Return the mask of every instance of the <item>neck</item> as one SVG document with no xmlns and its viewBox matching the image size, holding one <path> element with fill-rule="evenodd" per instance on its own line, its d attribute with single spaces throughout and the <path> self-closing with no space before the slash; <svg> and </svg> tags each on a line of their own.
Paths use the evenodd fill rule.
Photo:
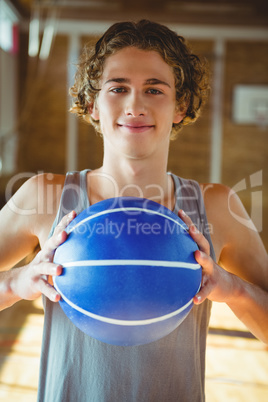
<svg viewBox="0 0 268 402">
<path fill-rule="evenodd" d="M 174 202 L 174 186 L 172 178 L 167 173 L 167 158 L 156 158 L 150 162 L 146 159 L 137 160 L 133 159 L 120 159 L 116 160 L 113 158 L 111 159 L 105 154 L 102 168 L 92 172 L 90 188 L 91 188 L 91 203 L 97 202 L 103 199 L 121 196 L 147 198 L 162 204 L 173 210 Z"/>
</svg>

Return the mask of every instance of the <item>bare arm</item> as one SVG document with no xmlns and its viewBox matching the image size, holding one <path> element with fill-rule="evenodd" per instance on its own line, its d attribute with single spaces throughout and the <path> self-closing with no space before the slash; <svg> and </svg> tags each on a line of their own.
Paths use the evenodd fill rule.
<svg viewBox="0 0 268 402">
<path fill-rule="evenodd" d="M 39 202 L 43 202 L 43 197 L 45 197 L 46 180 L 39 181 L 39 178 L 33 178 L 27 182 L 0 212 L 0 232 L 2 233 L 0 243 L 0 267 L 3 272 L 0 272 L 0 310 L 12 305 L 19 300 L 24 299 L 32 300 L 40 296 L 41 292 L 53 301 L 59 301 L 59 296 L 55 290 L 50 284 L 47 277 L 61 274 L 61 267 L 53 263 L 53 258 L 55 250 L 66 238 L 65 228 L 76 213 L 72 213 L 62 219 L 51 238 L 47 240 L 48 233 L 55 216 L 58 203 L 58 198 L 56 194 L 53 201 L 51 197 L 52 204 L 49 209 L 54 212 L 49 216 L 46 212 L 40 213 Z M 36 255 L 32 262 L 18 268 L 9 269 L 27 255 L 33 251 L 38 244 L 41 244 L 42 248 L 40 252 Z M 62 179 L 55 179 L 54 186 L 62 182 Z M 50 180 L 50 190 L 52 185 Z"/>
<path fill-rule="evenodd" d="M 6 271 L 0 272 L 0 310 L 4 309 L 11 306 L 16 302 L 22 299 L 33 300 L 37 298 L 42 294 L 48 297 L 51 301 L 59 301 L 60 297 L 48 281 L 48 276 L 60 275 L 62 270 L 61 266 L 57 265 L 52 262 L 55 249 L 66 239 L 66 234 L 61 227 L 55 231 L 55 235 L 48 240 L 44 247 L 36 256 L 30 264 L 17 268 Z"/>
<path fill-rule="evenodd" d="M 42 250 L 39 252 L 31 263 L 27 265 L 7 271 L 0 272 L 0 310 L 4 309 L 12 305 L 16 302 L 22 299 L 33 300 L 43 294 L 51 300 L 55 302 L 59 301 L 60 296 L 49 282 L 49 276 L 56 276 L 61 274 L 62 270 L 61 266 L 53 263 L 54 252 L 59 245 L 64 242 L 67 236 L 65 230 L 66 227 L 75 216 L 74 211 L 68 215 L 64 217 L 60 223 L 56 228 L 54 234 L 45 244 Z"/>
<path fill-rule="evenodd" d="M 204 246 L 201 250 L 196 252 L 196 259 L 203 269 L 203 277 L 201 290 L 196 296 L 194 300 L 196 304 L 202 303 L 206 298 L 218 302 L 225 302 L 254 335 L 264 342 L 268 344 L 268 292 L 257 285 L 246 281 L 235 275 L 225 270 L 214 262 L 208 255 Z"/>
<path fill-rule="evenodd" d="M 190 228 L 190 233 L 199 246 L 199 250 L 195 255 L 197 261 L 203 268 L 202 288 L 196 296 L 194 300 L 196 304 L 202 303 L 207 298 L 213 301 L 226 303 L 253 334 L 264 342 L 268 344 L 268 256 L 257 232 L 236 220 L 229 210 L 230 206 L 230 194 L 231 196 L 231 209 L 244 218 L 249 219 L 238 197 L 225 187 L 216 185 L 206 205 L 209 218 L 214 230 L 214 239 L 218 249 L 219 260 L 217 265 L 210 257 L 210 251 L 208 242 L 200 232 L 196 231 L 189 217 L 185 216 L 180 211 L 180 215 Z"/>
</svg>

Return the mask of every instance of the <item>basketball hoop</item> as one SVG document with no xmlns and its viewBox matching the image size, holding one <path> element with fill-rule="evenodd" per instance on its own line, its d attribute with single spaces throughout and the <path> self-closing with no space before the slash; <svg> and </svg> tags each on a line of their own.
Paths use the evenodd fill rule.
<svg viewBox="0 0 268 402">
<path fill-rule="evenodd" d="M 251 125 L 255 125 L 262 130 L 266 130 L 268 126 L 268 85 L 238 85 L 234 88 L 233 105 L 233 122 L 236 124 Z"/>
<path fill-rule="evenodd" d="M 254 116 L 256 124 L 261 130 L 266 130 L 268 126 L 268 101 L 263 100 L 265 99 L 261 99 L 258 101 L 257 99 L 254 103 L 256 104 L 253 106 L 254 112 Z"/>
</svg>

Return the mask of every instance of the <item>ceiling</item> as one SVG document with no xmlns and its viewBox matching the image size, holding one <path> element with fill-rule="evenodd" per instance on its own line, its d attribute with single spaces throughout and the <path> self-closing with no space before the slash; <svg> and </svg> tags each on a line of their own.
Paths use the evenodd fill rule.
<svg viewBox="0 0 268 402">
<path fill-rule="evenodd" d="M 136 20 L 142 18 L 147 18 L 156 21 L 187 24 L 208 25 L 264 27 L 268 26 L 268 0 L 186 0 L 182 1 L 178 0 L 9 0 L 15 7 L 24 20 L 29 20 L 33 14 L 34 10 L 38 10 L 40 14 L 44 16 L 51 11 L 55 12 L 58 19 L 70 19 L 79 21 L 86 20 L 105 21 Z"/>
</svg>

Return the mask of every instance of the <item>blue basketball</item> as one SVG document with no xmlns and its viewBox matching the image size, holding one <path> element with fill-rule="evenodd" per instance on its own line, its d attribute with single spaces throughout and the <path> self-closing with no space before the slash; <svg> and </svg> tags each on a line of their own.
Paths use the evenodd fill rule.
<svg viewBox="0 0 268 402">
<path fill-rule="evenodd" d="M 187 316 L 193 305 L 193 298 L 199 289 L 201 281 L 201 268 L 194 258 L 194 252 L 198 247 L 189 234 L 186 226 L 178 216 L 163 206 L 147 199 L 127 197 L 118 197 L 99 202 L 86 209 L 73 220 L 67 229 L 68 238 L 56 251 L 54 261 L 63 266 L 62 274 L 54 278 L 54 286 L 61 295 L 60 305 L 67 316 L 79 329 L 92 337 L 109 344 L 126 346 L 146 344 L 160 339 L 173 331 Z"/>
</svg>

